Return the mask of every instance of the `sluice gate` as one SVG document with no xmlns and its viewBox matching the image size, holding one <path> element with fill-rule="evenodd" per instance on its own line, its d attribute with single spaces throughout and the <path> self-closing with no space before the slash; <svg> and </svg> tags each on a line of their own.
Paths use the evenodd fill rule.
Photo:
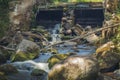
<svg viewBox="0 0 120 80">
<path fill-rule="evenodd" d="M 99 26 L 101 27 L 104 21 L 104 8 L 101 6 L 99 6 L 95 7 L 96 5 L 94 4 L 85 3 L 83 4 L 84 3 L 76 5 L 75 5 L 73 9 L 74 13 L 73 11 L 74 19 L 74 25 L 77 24 L 79 24 L 83 26 L 89 26 L 87 25 L 92 26 Z M 37 14 L 36 19 L 37 25 L 39 25 L 47 27 L 47 26 L 51 27 L 51 26 L 61 22 L 61 20 L 63 16 L 64 11 L 63 8 L 54 8 L 56 9 L 52 8 L 54 9 L 39 9 L 38 13 Z M 92 7 L 91 8 L 91 4 L 92 6 Z M 93 5 L 95 5 L 95 6 L 93 6 Z"/>
<path fill-rule="evenodd" d="M 75 24 L 79 24 L 83 26 L 88 26 L 86 25 L 95 26 L 102 26 L 104 19 L 104 9 L 102 8 L 78 8 L 80 9 L 76 9 L 74 10 L 75 18 Z"/>
<path fill-rule="evenodd" d="M 36 19 L 37 25 L 45 26 L 45 27 L 49 26 L 50 27 L 58 23 L 60 23 L 63 16 L 63 9 L 40 9 L 37 14 Z"/>
</svg>

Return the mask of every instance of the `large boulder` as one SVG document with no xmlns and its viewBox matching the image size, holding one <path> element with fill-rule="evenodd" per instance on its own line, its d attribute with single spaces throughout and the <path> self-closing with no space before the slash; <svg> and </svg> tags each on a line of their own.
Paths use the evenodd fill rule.
<svg viewBox="0 0 120 80">
<path fill-rule="evenodd" d="M 99 67 L 96 59 L 92 57 L 86 57 L 76 56 L 73 56 L 69 57 L 65 60 L 59 63 L 54 66 L 53 67 L 50 71 L 48 75 L 48 80 L 97 80 L 99 69 Z"/>
<path fill-rule="evenodd" d="M 16 53 L 12 55 L 11 60 L 12 61 L 23 61 L 33 59 L 37 57 L 38 57 L 40 51 L 40 47 L 35 43 L 31 41 L 23 39 L 19 45 L 18 45 Z"/>
</svg>

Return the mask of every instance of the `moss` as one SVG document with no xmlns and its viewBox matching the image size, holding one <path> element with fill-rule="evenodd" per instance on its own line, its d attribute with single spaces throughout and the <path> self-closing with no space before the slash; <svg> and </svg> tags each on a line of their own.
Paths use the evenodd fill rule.
<svg viewBox="0 0 120 80">
<path fill-rule="evenodd" d="M 12 51 L 2 49 L 1 51 L 7 60 L 9 60 L 11 55 L 16 52 Z"/>
<path fill-rule="evenodd" d="M 61 35 L 61 39 L 64 40 L 68 40 L 73 38 L 73 36 L 67 36 Z"/>
<path fill-rule="evenodd" d="M 106 69 L 114 65 L 120 61 L 120 54 L 115 52 L 116 51 L 108 51 L 105 55 L 104 57 L 100 56 L 98 56 L 98 62 L 101 70 L 102 69 Z"/>
<path fill-rule="evenodd" d="M 50 48 L 46 49 L 46 48 L 42 50 L 41 53 L 45 53 L 50 52 L 53 54 L 57 54 L 58 53 L 57 49 L 53 48 Z"/>
<path fill-rule="evenodd" d="M 21 61 L 30 60 L 35 58 L 38 57 L 39 53 L 33 52 L 23 52 L 21 51 L 17 53 L 12 55 L 11 57 L 11 61 L 14 61 L 12 62 L 17 61 Z"/>
<path fill-rule="evenodd" d="M 60 62 L 60 60 L 56 58 L 51 58 L 53 59 L 48 60 L 49 64 L 49 68 L 52 68 L 56 63 Z"/>
<path fill-rule="evenodd" d="M 31 74 L 33 76 L 38 76 L 45 75 L 47 73 L 43 70 L 38 69 L 34 69 Z"/>
<path fill-rule="evenodd" d="M 53 54 L 57 54 L 58 53 L 57 49 L 53 48 L 48 49 L 47 51 L 52 53 Z"/>
<path fill-rule="evenodd" d="M 48 65 L 50 69 L 51 68 L 54 66 L 54 65 L 62 60 L 63 60 L 69 56 L 68 54 L 56 54 L 54 55 L 47 60 L 49 61 L 46 61 L 50 64 Z"/>
</svg>

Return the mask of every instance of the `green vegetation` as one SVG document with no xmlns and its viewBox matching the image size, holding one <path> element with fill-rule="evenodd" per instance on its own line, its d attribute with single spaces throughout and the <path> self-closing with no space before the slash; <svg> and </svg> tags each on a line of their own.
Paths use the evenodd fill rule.
<svg viewBox="0 0 120 80">
<path fill-rule="evenodd" d="M 50 64 L 48 65 L 50 69 L 51 68 L 54 66 L 54 65 L 62 60 L 63 60 L 69 56 L 68 54 L 56 54 L 54 55 L 47 60 L 49 61 L 46 61 Z"/>
<path fill-rule="evenodd" d="M 39 56 L 39 51 L 37 50 L 33 52 L 23 52 L 21 51 L 17 53 L 12 55 L 11 57 L 11 61 L 14 61 L 12 62 L 17 61 L 21 61 L 30 60 L 35 58 Z"/>
<path fill-rule="evenodd" d="M 56 0 L 52 1 L 56 4 L 59 4 L 61 2 L 102 2 L 104 0 Z"/>
<path fill-rule="evenodd" d="M 118 3 L 118 7 L 116 11 L 116 12 L 118 15 L 119 17 L 120 15 L 120 0 Z"/>
<path fill-rule="evenodd" d="M 10 0 L 0 0 L 0 38 L 4 36 L 6 30 L 8 29 L 9 25 L 9 14 L 8 16 L 9 12 L 9 1 L 12 1 Z"/>
</svg>

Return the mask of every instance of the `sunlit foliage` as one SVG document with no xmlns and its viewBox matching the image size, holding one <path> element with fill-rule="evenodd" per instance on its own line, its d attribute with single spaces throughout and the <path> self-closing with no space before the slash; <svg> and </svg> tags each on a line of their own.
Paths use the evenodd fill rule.
<svg viewBox="0 0 120 80">
<path fill-rule="evenodd" d="M 57 4 L 61 2 L 102 2 L 104 0 L 53 0 L 54 3 Z"/>
</svg>

